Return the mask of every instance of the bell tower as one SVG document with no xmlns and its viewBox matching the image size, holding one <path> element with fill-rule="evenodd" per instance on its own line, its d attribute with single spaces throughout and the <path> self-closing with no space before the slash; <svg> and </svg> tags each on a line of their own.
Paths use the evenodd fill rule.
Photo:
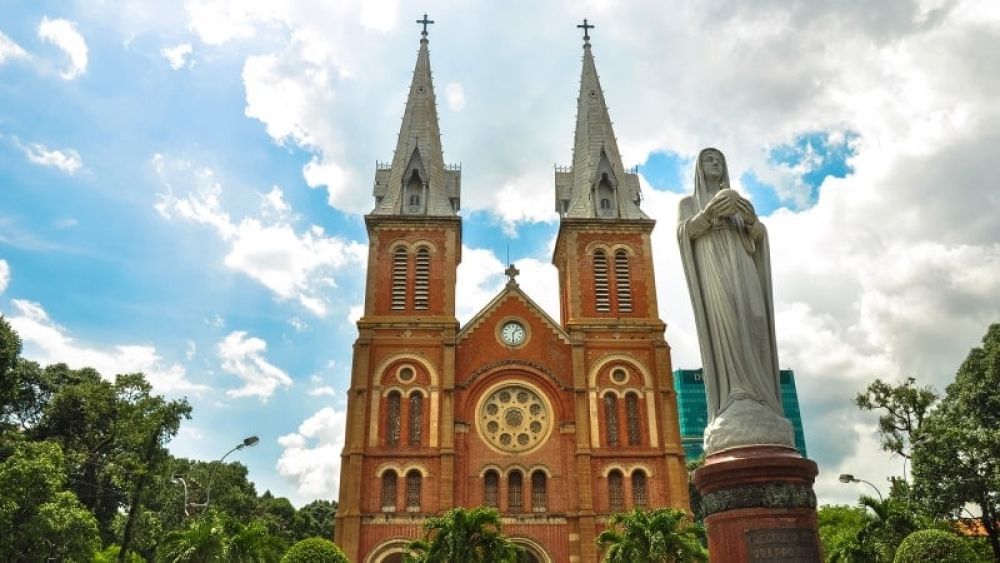
<svg viewBox="0 0 1000 563">
<path fill-rule="evenodd" d="M 455 314 L 456 269 L 461 259 L 460 167 L 444 164 L 428 48 L 427 25 L 433 22 L 424 15 L 419 50 L 392 162 L 376 164 L 373 211 L 365 216 L 369 245 L 364 313 L 358 324 L 359 336 L 354 345 L 353 362 L 347 408 L 347 431 L 342 458 L 339 506 L 336 517 L 335 539 L 352 561 L 361 561 L 375 543 L 392 533 L 394 520 L 409 521 L 452 507 L 452 477 L 454 464 L 452 394 L 454 386 L 455 338 L 459 326 Z"/>
<path fill-rule="evenodd" d="M 580 477 L 580 527 L 582 536 L 588 536 L 598 517 L 606 515 L 617 503 L 614 491 L 639 486 L 633 475 L 614 468 L 621 459 L 649 466 L 667 494 L 661 502 L 687 510 L 689 506 L 684 459 L 678 426 L 669 347 L 664 337 L 665 325 L 659 317 L 650 235 L 656 223 L 640 209 L 641 195 L 637 170 L 624 168 L 594 60 L 589 32 L 593 27 L 584 20 L 584 43 L 572 166 L 555 168 L 555 207 L 561 219 L 552 263 L 558 268 L 562 326 L 571 336 L 577 409 L 576 462 Z M 640 426 L 623 421 L 643 417 L 641 436 L 628 429 Z"/>
</svg>

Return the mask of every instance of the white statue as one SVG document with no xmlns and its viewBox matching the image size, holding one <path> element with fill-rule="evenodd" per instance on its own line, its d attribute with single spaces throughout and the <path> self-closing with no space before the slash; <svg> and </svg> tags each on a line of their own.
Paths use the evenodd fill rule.
<svg viewBox="0 0 1000 563">
<path fill-rule="evenodd" d="M 767 232 L 758 219 L 751 203 L 730 188 L 725 158 L 720 151 L 708 147 L 699 153 L 694 176 L 694 194 L 681 200 L 678 217 L 678 234 L 682 260 L 694 311 L 703 365 L 709 420 L 704 437 L 706 454 L 738 446 L 769 445 L 795 446 L 791 423 L 783 415 L 779 387 L 779 373 L 774 334 L 774 316 Z"/>
</svg>

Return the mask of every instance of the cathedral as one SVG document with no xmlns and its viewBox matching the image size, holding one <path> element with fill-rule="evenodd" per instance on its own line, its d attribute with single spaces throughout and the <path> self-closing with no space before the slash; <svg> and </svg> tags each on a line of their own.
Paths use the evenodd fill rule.
<svg viewBox="0 0 1000 563">
<path fill-rule="evenodd" d="M 426 18 L 393 161 L 376 167 L 373 210 L 365 218 L 369 240 L 365 305 L 354 346 L 335 538 L 351 560 L 366 563 L 398 563 L 409 541 L 423 536 L 425 519 L 454 507 L 492 506 L 503 516 L 503 532 L 539 562 L 594 562 L 601 556 L 595 540 L 613 513 L 640 507 L 689 507 L 688 490 L 665 325 L 659 316 L 650 236 L 655 224 L 642 210 L 637 173 L 624 168 L 595 66 L 586 20 L 572 167 L 556 168 L 553 191 L 560 224 L 552 261 L 559 273 L 560 319 L 553 319 L 518 286 L 516 267 L 508 267 L 506 286 L 464 326 L 456 318 L 456 271 L 462 252 L 461 168 L 444 163 L 429 56 Z"/>
</svg>

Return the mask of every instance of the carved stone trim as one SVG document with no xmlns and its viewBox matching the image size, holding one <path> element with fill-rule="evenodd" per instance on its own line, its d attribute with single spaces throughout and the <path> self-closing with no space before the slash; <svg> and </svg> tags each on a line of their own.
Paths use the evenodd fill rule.
<svg viewBox="0 0 1000 563">
<path fill-rule="evenodd" d="M 815 509 L 817 503 L 815 494 L 811 487 L 805 485 L 780 482 L 767 482 L 747 485 L 715 491 L 703 495 L 701 502 L 702 511 L 704 516 L 731 510 L 750 508 L 779 508 L 793 509 L 802 508 Z"/>
</svg>

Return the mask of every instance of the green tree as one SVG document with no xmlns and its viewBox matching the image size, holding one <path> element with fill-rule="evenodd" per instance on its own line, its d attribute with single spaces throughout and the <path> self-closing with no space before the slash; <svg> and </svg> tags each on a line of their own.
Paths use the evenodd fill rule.
<svg viewBox="0 0 1000 563">
<path fill-rule="evenodd" d="M 858 552 L 857 541 L 858 534 L 866 522 L 864 509 L 857 507 L 838 505 L 822 505 L 818 511 L 818 530 L 824 553 L 828 562 L 843 561 L 850 561 L 852 556 Z"/>
<path fill-rule="evenodd" d="M 319 537 L 332 538 L 334 533 L 334 519 L 338 503 L 325 500 L 315 500 L 301 507 L 296 514 L 295 530 L 296 540 L 311 537 Z"/>
<path fill-rule="evenodd" d="M 291 541 L 295 539 L 295 531 L 297 527 L 297 511 L 288 499 L 284 497 L 274 497 L 268 490 L 257 499 L 256 517 L 265 523 L 271 533 Z"/>
<path fill-rule="evenodd" d="M 327 539 L 316 537 L 302 540 L 294 544 L 281 559 L 281 563 L 348 563 L 348 559 L 339 546 Z"/>
<path fill-rule="evenodd" d="M 223 560 L 226 551 L 227 541 L 226 527 L 222 517 L 214 511 L 209 511 L 201 517 L 192 519 L 185 528 L 175 530 L 167 534 L 157 554 L 157 560 L 172 563 L 214 561 Z"/>
<path fill-rule="evenodd" d="M 468 509 L 459 507 L 450 510 L 442 515 L 429 518 L 425 524 L 426 534 L 424 539 L 412 541 L 409 545 L 408 561 L 442 563 L 515 563 L 523 554 L 523 550 L 502 534 L 500 513 L 494 508 L 478 507 Z"/>
<path fill-rule="evenodd" d="M 0 552 L 24 561 L 87 561 L 100 546 L 96 522 L 92 514 L 83 508 L 74 494 L 63 489 L 65 479 L 63 455 L 57 444 L 46 442 L 25 442 L 14 445 L 13 454 L 0 463 Z"/>
<path fill-rule="evenodd" d="M 597 543 L 605 550 L 603 560 L 612 563 L 625 563 L 638 562 L 675 563 L 697 561 L 708 561 L 708 552 L 701 542 L 705 532 L 701 525 L 690 521 L 686 513 L 677 509 L 661 508 L 650 511 L 636 509 L 628 513 L 617 513 L 612 516 L 608 528 L 598 536 Z"/>
<path fill-rule="evenodd" d="M 877 379 L 869 385 L 865 392 L 857 395 L 854 401 L 860 409 L 870 411 L 883 411 L 879 418 L 879 430 L 883 450 L 910 458 L 912 444 L 938 395 L 929 387 L 917 387 L 915 378 L 908 378 L 903 383 L 892 385 Z"/>
<path fill-rule="evenodd" d="M 255 520 L 245 526 L 237 524 L 233 534 L 229 539 L 226 548 L 226 559 L 234 563 L 267 563 L 279 561 L 286 550 L 287 544 L 282 538 L 271 534 L 263 521 Z"/>
<path fill-rule="evenodd" d="M 926 529 L 913 532 L 902 541 L 897 550 L 893 563 L 973 563 L 979 559 L 969 541 L 953 533 L 942 530 L 932 529 Z"/>
<path fill-rule="evenodd" d="M 976 505 L 980 513 L 979 518 L 989 537 L 995 560 L 1000 561 L 1000 438 L 1000 358 L 1000 323 L 988 328 L 981 347 L 973 348 L 959 369 L 954 382 L 948 386 L 940 405 L 925 420 L 913 454 L 914 487 L 918 497 L 938 514 L 958 517 L 967 502 Z"/>
</svg>

